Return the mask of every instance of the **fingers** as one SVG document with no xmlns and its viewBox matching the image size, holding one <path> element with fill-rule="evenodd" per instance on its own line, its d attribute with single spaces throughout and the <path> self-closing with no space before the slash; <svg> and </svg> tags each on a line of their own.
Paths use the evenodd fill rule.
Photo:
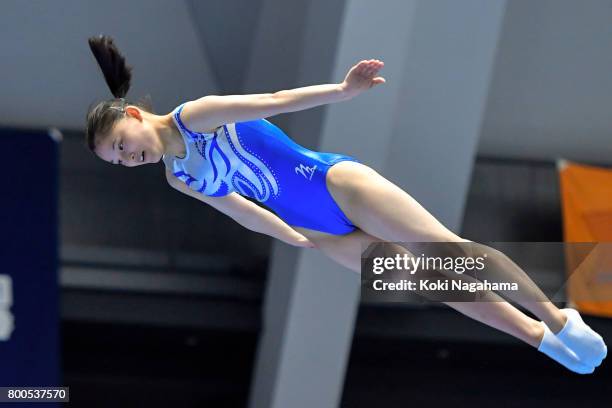
<svg viewBox="0 0 612 408">
<path fill-rule="evenodd" d="M 356 67 L 356 72 L 365 77 L 370 78 L 374 77 L 378 72 L 384 65 L 384 62 L 376 59 L 372 59 L 368 60 L 363 60 L 358 63 Z"/>
</svg>

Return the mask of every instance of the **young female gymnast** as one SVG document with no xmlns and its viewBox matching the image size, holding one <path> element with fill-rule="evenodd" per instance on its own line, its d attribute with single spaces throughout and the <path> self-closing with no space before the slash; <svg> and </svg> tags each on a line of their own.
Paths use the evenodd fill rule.
<svg viewBox="0 0 612 408">
<path fill-rule="evenodd" d="M 335 261 L 360 274 L 362 246 L 374 242 L 472 242 L 454 234 L 438 221 L 407 193 L 355 158 L 348 155 L 311 151 L 295 143 L 277 127 L 263 118 L 350 99 L 386 80 L 377 74 L 384 64 L 376 59 L 362 60 L 351 68 L 342 83 L 317 85 L 262 94 L 215 96 L 211 95 L 183 103 L 168 114 L 158 116 L 139 104 L 128 103 L 124 98 L 130 86 L 131 70 L 109 36 L 89 38 L 90 47 L 115 98 L 98 103 L 87 114 L 86 141 L 92 152 L 105 161 L 129 167 L 165 162 L 167 182 L 176 189 L 214 207 L 250 230 L 269 235 L 295 246 L 316 248 Z M 576 310 L 569 308 L 560 310 L 544 296 L 526 274 L 502 252 L 484 246 L 497 269 L 528 284 L 542 301 L 515 300 L 543 321 L 534 320 L 491 291 L 486 292 L 489 302 L 443 302 L 464 314 L 522 340 L 571 370 L 583 374 L 592 373 L 606 356 L 607 348 L 601 336 L 584 323 Z M 243 196 L 258 200 L 266 209 Z"/>
</svg>

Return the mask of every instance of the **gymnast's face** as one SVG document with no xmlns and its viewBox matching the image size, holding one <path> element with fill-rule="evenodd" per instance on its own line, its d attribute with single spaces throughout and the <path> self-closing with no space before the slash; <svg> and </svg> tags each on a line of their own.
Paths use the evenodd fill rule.
<svg viewBox="0 0 612 408">
<path fill-rule="evenodd" d="M 108 134 L 98 136 L 99 140 L 95 153 L 102 159 L 115 165 L 122 165 L 128 167 L 133 167 L 151 163 L 155 163 L 159 161 L 163 153 L 163 147 L 152 123 L 147 118 L 147 113 L 133 106 L 128 106 L 125 110 L 125 116 L 116 122 Z"/>
</svg>

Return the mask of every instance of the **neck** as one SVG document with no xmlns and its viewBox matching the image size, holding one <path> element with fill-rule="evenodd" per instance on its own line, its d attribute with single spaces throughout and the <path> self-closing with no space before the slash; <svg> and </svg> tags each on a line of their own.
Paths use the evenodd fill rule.
<svg viewBox="0 0 612 408">
<path fill-rule="evenodd" d="M 182 137 L 172 118 L 172 113 L 164 115 L 158 115 L 150 114 L 149 119 L 160 138 L 161 143 L 163 147 L 163 154 L 170 156 L 184 157 L 186 153 L 185 148 L 186 148 Z"/>
</svg>

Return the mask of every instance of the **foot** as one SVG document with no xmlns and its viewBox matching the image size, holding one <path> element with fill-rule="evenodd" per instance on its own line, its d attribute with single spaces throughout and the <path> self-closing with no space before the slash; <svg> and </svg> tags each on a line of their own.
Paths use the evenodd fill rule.
<svg viewBox="0 0 612 408">
<path fill-rule="evenodd" d="M 598 367 L 607 354 L 607 347 L 601 336 L 590 328 L 582 319 L 578 311 L 571 308 L 560 309 L 567 317 L 567 321 L 561 330 L 555 336 L 567 347 L 572 350 L 583 364 Z"/>
<path fill-rule="evenodd" d="M 545 323 L 541 322 L 545 331 L 540 344 L 538 350 L 572 371 L 581 374 L 591 374 L 594 370 L 594 366 L 586 364 L 579 360 L 575 353 L 567 347 L 553 334 Z"/>
</svg>

